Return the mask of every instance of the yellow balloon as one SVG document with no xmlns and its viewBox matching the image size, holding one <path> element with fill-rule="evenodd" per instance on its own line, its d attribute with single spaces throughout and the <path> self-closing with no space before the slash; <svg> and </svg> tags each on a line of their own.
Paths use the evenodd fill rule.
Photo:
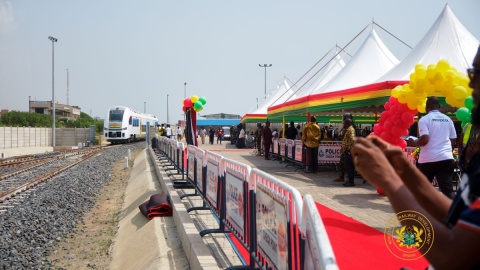
<svg viewBox="0 0 480 270">
<path fill-rule="evenodd" d="M 429 66 L 426 72 L 426 79 L 433 83 L 434 78 L 436 70 L 435 72 L 435 66 L 429 65 Z"/>
<path fill-rule="evenodd" d="M 191 99 L 192 103 L 194 103 L 198 101 L 199 99 L 199 97 L 195 95 L 194 95 L 190 97 L 192 98 Z"/>
<path fill-rule="evenodd" d="M 395 87 L 391 92 L 391 96 L 396 97 L 394 98 L 398 98 L 398 97 L 400 93 L 400 89 L 399 91 L 398 87 Z"/>
<path fill-rule="evenodd" d="M 426 75 L 427 69 L 424 64 L 417 64 L 415 67 L 415 75 L 417 79 L 424 79 Z"/>
<path fill-rule="evenodd" d="M 444 59 L 440 59 L 442 60 L 439 60 L 436 67 L 437 71 L 439 71 L 443 73 L 445 73 L 450 67 L 450 63 L 446 60 Z"/>
<path fill-rule="evenodd" d="M 452 105 L 450 106 L 455 106 L 456 102 L 455 98 L 451 95 L 447 95 L 445 99 L 447 104 Z"/>
<path fill-rule="evenodd" d="M 421 103 L 417 106 L 417 110 L 421 113 L 425 113 L 426 111 L 426 104 L 427 103 L 423 102 Z"/>
<path fill-rule="evenodd" d="M 453 88 L 452 94 L 454 98 L 459 100 L 464 99 L 467 97 L 467 90 L 462 86 L 457 86 Z"/>
</svg>

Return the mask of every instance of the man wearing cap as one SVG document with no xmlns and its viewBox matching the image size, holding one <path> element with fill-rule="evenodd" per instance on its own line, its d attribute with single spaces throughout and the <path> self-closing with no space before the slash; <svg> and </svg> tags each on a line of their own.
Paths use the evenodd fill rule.
<svg viewBox="0 0 480 270">
<path fill-rule="evenodd" d="M 316 122 L 316 117 L 311 115 L 310 122 L 305 125 L 304 130 L 302 136 L 302 143 L 306 146 L 307 156 L 308 168 L 306 168 L 306 173 L 316 173 L 318 170 L 318 150 L 320 139 L 320 129 Z"/>
</svg>

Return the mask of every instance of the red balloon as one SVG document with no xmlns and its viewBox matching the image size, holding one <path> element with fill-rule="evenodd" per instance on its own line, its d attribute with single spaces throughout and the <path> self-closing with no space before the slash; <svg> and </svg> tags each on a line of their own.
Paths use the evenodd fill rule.
<svg viewBox="0 0 480 270">
<path fill-rule="evenodd" d="M 393 126 L 391 129 L 391 134 L 396 137 L 400 137 L 402 133 L 402 129 L 401 128 L 397 126 Z"/>
<path fill-rule="evenodd" d="M 390 119 L 385 121 L 384 125 L 383 125 L 385 130 L 389 130 L 394 126 L 393 121 L 391 121 Z"/>
<path fill-rule="evenodd" d="M 378 186 L 376 190 L 379 195 L 384 196 L 385 196 L 385 194 L 383 190 L 379 187 Z"/>
<path fill-rule="evenodd" d="M 186 111 L 186 107 L 184 106 L 183 105 L 182 109 L 185 113 Z"/>
<path fill-rule="evenodd" d="M 401 117 L 402 121 L 410 125 L 413 124 L 413 115 L 409 112 L 404 112 Z"/>
<path fill-rule="evenodd" d="M 184 106 L 187 108 L 192 107 L 193 103 L 190 98 L 186 98 L 184 101 Z"/>
<path fill-rule="evenodd" d="M 374 131 L 376 134 L 380 134 L 384 129 L 382 125 L 378 124 L 375 124 L 374 127 Z"/>
</svg>

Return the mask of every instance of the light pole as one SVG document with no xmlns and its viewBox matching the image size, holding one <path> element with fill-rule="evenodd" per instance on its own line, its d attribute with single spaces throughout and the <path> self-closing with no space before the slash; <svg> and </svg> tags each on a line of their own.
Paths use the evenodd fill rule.
<svg viewBox="0 0 480 270">
<path fill-rule="evenodd" d="M 186 97 L 186 88 L 187 84 L 185 81 L 184 86 L 184 100 Z"/>
<path fill-rule="evenodd" d="M 67 105 L 69 105 L 69 71 L 70 70 L 66 69 L 67 73 Z"/>
<path fill-rule="evenodd" d="M 167 94 L 167 123 L 170 123 L 169 118 L 169 94 Z"/>
<path fill-rule="evenodd" d="M 48 39 L 52 41 L 52 147 L 55 147 L 55 104 L 54 85 L 54 43 L 58 41 L 58 39 L 51 36 L 49 36 Z"/>
<path fill-rule="evenodd" d="M 257 110 L 258 108 L 258 98 L 256 98 L 257 104 Z"/>
<path fill-rule="evenodd" d="M 266 95 L 266 69 L 267 67 L 271 67 L 273 65 L 271 64 L 268 65 L 266 64 L 263 65 L 259 64 L 260 67 L 264 67 L 265 69 L 265 97 Z"/>
</svg>

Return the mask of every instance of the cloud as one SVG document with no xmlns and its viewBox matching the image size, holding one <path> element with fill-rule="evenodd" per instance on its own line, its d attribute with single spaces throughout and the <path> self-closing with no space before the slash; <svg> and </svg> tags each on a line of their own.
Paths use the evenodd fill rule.
<svg viewBox="0 0 480 270">
<path fill-rule="evenodd" d="M 14 18 L 13 13 L 13 9 L 11 1 L 7 0 L 0 0 L 0 34 L 8 33 L 13 30 L 14 30 L 15 26 Z"/>
</svg>

